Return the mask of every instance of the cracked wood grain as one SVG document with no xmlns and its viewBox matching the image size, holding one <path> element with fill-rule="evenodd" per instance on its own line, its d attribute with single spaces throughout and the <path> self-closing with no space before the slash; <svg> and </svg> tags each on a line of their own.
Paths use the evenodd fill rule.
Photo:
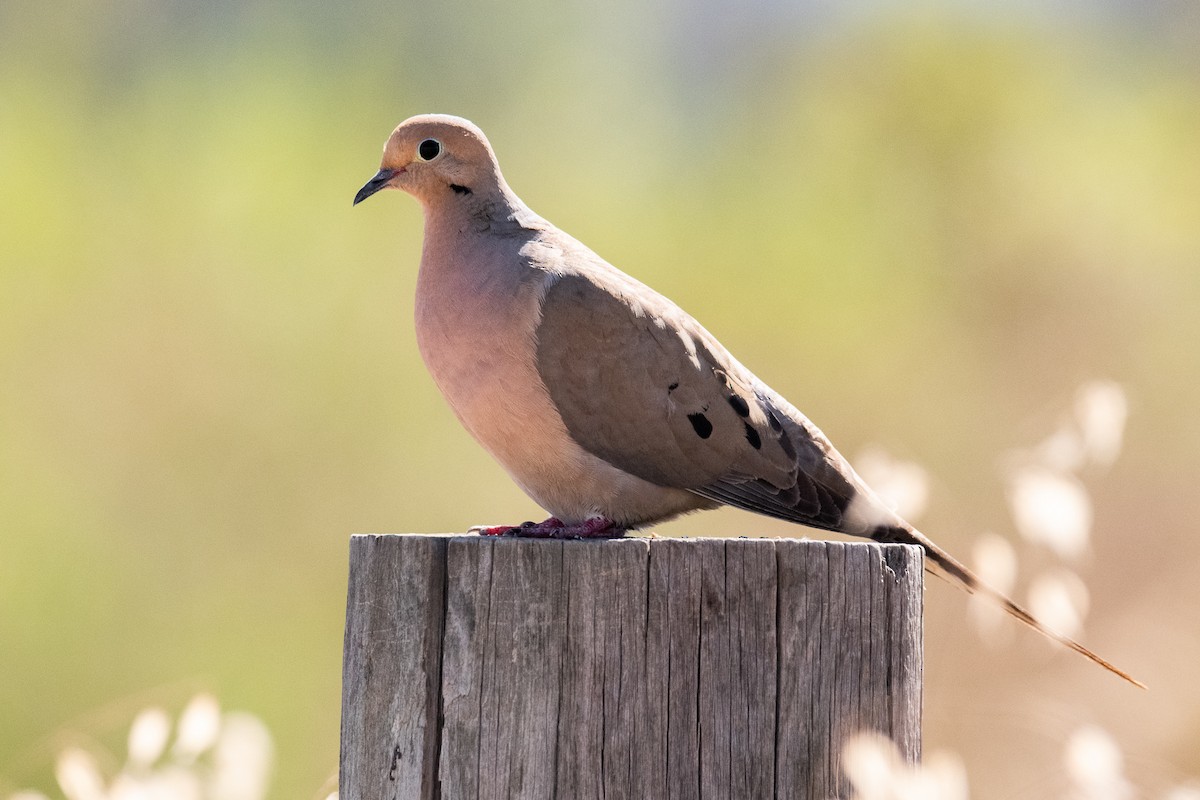
<svg viewBox="0 0 1200 800">
<path fill-rule="evenodd" d="M 891 736 L 909 761 L 920 756 L 922 558 L 918 548 L 894 545 L 755 539 L 557 541 L 414 535 L 353 537 L 344 660 L 341 797 L 470 800 L 521 798 L 556 800 L 748 800 L 848 796 L 840 765 L 840 746 L 856 730 L 873 729 Z"/>
<path fill-rule="evenodd" d="M 339 775 L 351 791 L 341 796 L 369 797 L 384 800 L 434 797 L 439 742 L 438 715 L 442 684 L 441 665 L 446 546 L 449 539 L 433 537 L 356 536 L 352 543 L 344 643 L 342 741 Z"/>
</svg>

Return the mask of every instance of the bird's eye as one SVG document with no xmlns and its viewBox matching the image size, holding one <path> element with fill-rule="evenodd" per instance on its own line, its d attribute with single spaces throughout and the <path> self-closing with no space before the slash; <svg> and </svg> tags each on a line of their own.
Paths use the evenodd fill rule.
<svg viewBox="0 0 1200 800">
<path fill-rule="evenodd" d="M 436 158 L 441 152 L 442 147 L 438 140 L 430 138 L 421 141 L 417 149 L 417 154 L 420 159 L 424 161 L 430 161 Z"/>
</svg>

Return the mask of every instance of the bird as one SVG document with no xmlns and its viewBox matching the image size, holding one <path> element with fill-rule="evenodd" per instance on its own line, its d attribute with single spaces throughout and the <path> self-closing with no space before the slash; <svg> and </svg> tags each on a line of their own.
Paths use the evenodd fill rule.
<svg viewBox="0 0 1200 800">
<path fill-rule="evenodd" d="M 404 190 L 419 202 L 424 212 L 424 235 L 413 309 L 418 349 L 431 376 L 461 424 L 550 517 L 543 522 L 475 527 L 480 534 L 561 538 L 614 537 L 691 512 L 727 505 L 814 528 L 923 548 L 928 568 L 969 592 L 987 596 L 1025 624 L 1137 686 L 1145 685 L 1069 637 L 1057 632 L 976 575 L 895 512 L 865 483 L 827 437 L 801 412 L 739 362 L 712 334 L 674 302 L 605 261 L 588 247 L 532 211 L 508 186 L 484 131 L 468 120 L 449 115 L 427 113 L 404 120 L 387 138 L 378 172 L 354 195 L 354 206 L 383 190 Z"/>
</svg>

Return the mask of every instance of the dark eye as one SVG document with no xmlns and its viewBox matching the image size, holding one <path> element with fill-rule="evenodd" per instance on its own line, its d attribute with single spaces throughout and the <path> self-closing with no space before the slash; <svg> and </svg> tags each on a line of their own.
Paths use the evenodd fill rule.
<svg viewBox="0 0 1200 800">
<path fill-rule="evenodd" d="M 437 157 L 441 152 L 441 143 L 435 139 L 425 139 L 418 145 L 417 153 L 419 158 L 424 161 L 430 161 Z"/>
</svg>

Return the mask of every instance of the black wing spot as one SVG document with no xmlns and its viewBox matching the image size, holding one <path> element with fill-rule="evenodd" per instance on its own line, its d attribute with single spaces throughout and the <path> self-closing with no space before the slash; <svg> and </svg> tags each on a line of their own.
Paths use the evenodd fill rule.
<svg viewBox="0 0 1200 800">
<path fill-rule="evenodd" d="M 746 400 L 739 395 L 729 395 L 728 400 L 730 405 L 740 417 L 747 418 L 750 413 L 750 409 Z"/>
<path fill-rule="evenodd" d="M 797 452 L 788 434 L 784 429 L 780 420 L 773 410 L 768 407 L 765 408 L 769 426 L 773 432 L 777 433 L 777 439 L 782 449 L 789 459 L 796 460 L 797 456 Z"/>
<path fill-rule="evenodd" d="M 706 416 L 702 413 L 694 413 L 688 415 L 688 419 L 699 438 L 706 439 L 710 437 L 713 430 L 713 426 Z"/>
<path fill-rule="evenodd" d="M 679 387 L 679 383 L 677 382 L 672 382 L 668 387 L 668 391 L 669 393 L 674 391 L 675 390 Z"/>
<path fill-rule="evenodd" d="M 748 423 L 744 423 L 745 431 L 745 436 L 750 445 L 757 450 L 761 449 L 762 443 L 759 433 Z"/>
<path fill-rule="evenodd" d="M 788 434 L 781 430 L 779 433 L 779 444 L 789 459 L 793 460 L 793 461 L 797 459 L 797 452 Z"/>
<path fill-rule="evenodd" d="M 472 193 L 471 189 L 465 186 L 457 184 L 449 184 L 450 188 L 457 194 L 462 195 L 468 195 Z"/>
</svg>

